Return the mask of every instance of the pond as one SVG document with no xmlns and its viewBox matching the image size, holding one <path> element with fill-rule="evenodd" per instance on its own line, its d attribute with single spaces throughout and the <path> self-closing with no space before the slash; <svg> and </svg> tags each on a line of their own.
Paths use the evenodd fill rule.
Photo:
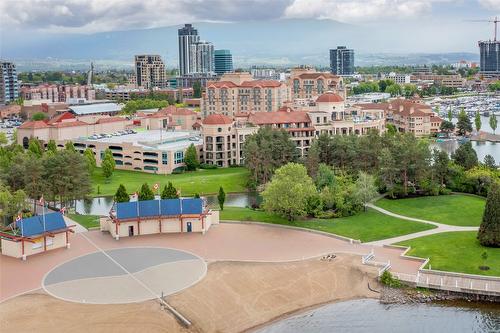
<svg viewBox="0 0 500 333">
<path fill-rule="evenodd" d="M 484 161 L 484 157 L 489 154 L 493 156 L 498 165 L 500 162 L 500 143 L 496 143 L 487 141 L 485 142 L 471 141 L 472 146 L 476 152 L 478 157 L 479 161 Z M 449 140 L 451 141 L 438 142 L 430 144 L 430 148 L 437 148 L 445 151 L 449 154 L 453 153 L 460 145 L 457 141 L 453 140 Z"/>
<path fill-rule="evenodd" d="M 110 196 L 106 197 L 97 197 L 87 200 L 77 200 L 74 206 L 77 213 L 84 215 L 108 215 L 113 203 L 113 197 Z M 225 206 L 244 207 L 250 207 L 254 204 L 258 204 L 262 201 L 260 195 L 256 192 L 245 192 L 243 193 L 227 193 L 226 195 Z M 207 195 L 206 197 L 208 206 L 214 208 L 218 208 L 217 195 Z"/>
<path fill-rule="evenodd" d="M 352 333 L 377 332 L 385 333 L 390 332 L 451 332 L 455 333 L 470 332 L 500 332 L 500 304 L 474 304 L 462 302 L 435 304 L 398 304 L 384 305 L 373 299 L 362 299 L 330 304 L 311 311 L 276 322 L 257 331 L 259 333 L 284 333 L 307 332 L 315 333 L 348 332 Z"/>
</svg>

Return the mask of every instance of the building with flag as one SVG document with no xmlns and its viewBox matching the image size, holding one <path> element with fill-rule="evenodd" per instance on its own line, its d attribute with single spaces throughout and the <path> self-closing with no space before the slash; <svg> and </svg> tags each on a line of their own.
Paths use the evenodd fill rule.
<svg viewBox="0 0 500 333">
<path fill-rule="evenodd" d="M 206 205 L 204 200 L 200 198 L 182 198 L 178 199 L 149 200 L 129 202 L 116 203 L 110 213 L 109 217 L 103 217 L 100 221 L 101 231 L 108 231 L 117 240 L 121 237 L 162 233 L 172 233 L 195 232 L 204 233 L 209 229 L 211 225 L 219 223 L 219 211 L 209 209 Z"/>
<path fill-rule="evenodd" d="M 6 230 L 0 231 L 1 247 L 1 254 L 25 260 L 28 256 L 64 247 L 69 248 L 69 234 L 74 232 L 72 225 L 68 226 L 65 221 L 63 215 L 59 212 L 50 213 L 26 218 L 18 217 Z"/>
</svg>

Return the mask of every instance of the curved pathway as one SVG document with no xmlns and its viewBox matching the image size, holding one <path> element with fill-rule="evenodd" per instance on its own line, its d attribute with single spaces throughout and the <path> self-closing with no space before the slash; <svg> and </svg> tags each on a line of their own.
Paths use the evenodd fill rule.
<svg viewBox="0 0 500 333">
<path fill-rule="evenodd" d="M 436 226 L 437 228 L 415 233 L 405 235 L 381 240 L 365 243 L 367 244 L 380 246 L 387 245 L 423 236 L 446 232 L 463 231 L 477 231 L 480 227 L 468 227 L 456 226 L 415 218 L 397 214 L 384 209 L 375 205 L 369 202 L 366 206 L 386 215 L 402 219 L 418 222 L 429 224 Z"/>
</svg>

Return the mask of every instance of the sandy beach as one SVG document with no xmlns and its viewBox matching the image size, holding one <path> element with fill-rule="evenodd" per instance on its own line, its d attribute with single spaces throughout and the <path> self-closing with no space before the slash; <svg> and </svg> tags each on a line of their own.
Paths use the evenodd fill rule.
<svg viewBox="0 0 500 333">
<path fill-rule="evenodd" d="M 368 290 L 368 283 L 377 287 L 375 268 L 361 265 L 359 256 L 347 255 L 340 255 L 332 261 L 311 260 L 281 263 L 217 262 L 209 264 L 207 277 L 194 286 L 167 298 L 168 303 L 189 319 L 193 324 L 189 329 L 183 328 L 171 314 L 161 309 L 157 301 L 118 305 L 90 305 L 66 302 L 59 300 L 40 292 L 20 296 L 0 304 L 0 326 L 3 332 L 26 332 L 30 331 L 45 332 L 65 331 L 82 332 L 243 332 L 288 315 L 316 306 L 330 302 L 359 298 L 377 297 L 380 295 Z"/>
</svg>

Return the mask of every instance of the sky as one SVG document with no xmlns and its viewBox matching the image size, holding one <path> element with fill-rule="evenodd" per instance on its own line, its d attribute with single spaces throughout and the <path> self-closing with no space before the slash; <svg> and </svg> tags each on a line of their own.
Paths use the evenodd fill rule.
<svg viewBox="0 0 500 333">
<path fill-rule="evenodd" d="M 87 34 L 178 25 L 190 22 L 221 22 L 228 23 L 253 22 L 257 24 L 263 21 L 298 19 L 317 20 L 333 20 L 359 27 L 366 27 L 368 33 L 372 29 L 382 29 L 397 38 L 392 40 L 407 40 L 414 35 L 417 43 L 425 39 L 424 52 L 443 52 L 445 47 L 448 51 L 459 52 L 477 52 L 477 44 L 469 40 L 488 39 L 493 37 L 493 23 L 483 22 L 471 22 L 467 20 L 490 19 L 500 13 L 500 0 L 297 0 L 0 0 L 0 49 L 2 40 L 24 40 L 29 36 L 42 36 L 46 38 L 68 34 Z M 403 52 L 414 51 L 405 46 Z M 452 43 L 442 40 L 454 38 Z M 418 48 L 422 49 L 422 43 L 418 43 Z M 391 52 L 398 48 L 393 46 Z"/>
</svg>

